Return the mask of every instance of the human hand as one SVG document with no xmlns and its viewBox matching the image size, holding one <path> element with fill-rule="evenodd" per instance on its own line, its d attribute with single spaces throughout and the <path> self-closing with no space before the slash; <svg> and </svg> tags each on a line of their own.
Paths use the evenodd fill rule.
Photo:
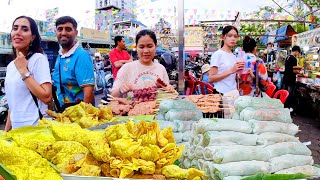
<svg viewBox="0 0 320 180">
<path fill-rule="evenodd" d="M 250 68 L 249 67 L 248 72 L 251 76 L 251 77 L 255 77 L 255 75 L 253 73 L 252 69 Z"/>
<path fill-rule="evenodd" d="M 17 57 L 14 61 L 14 63 L 16 67 L 16 68 L 22 76 L 24 74 L 28 71 L 27 65 L 28 67 L 28 62 L 26 58 L 25 57 L 22 52 L 18 52 L 18 56 Z"/>
<path fill-rule="evenodd" d="M 123 83 L 119 89 L 120 94 L 124 94 L 128 93 L 128 92 L 133 90 L 133 86 L 129 83 Z"/>
<path fill-rule="evenodd" d="M 232 74 L 237 72 L 238 71 L 243 69 L 244 68 L 244 64 L 246 63 L 242 62 L 237 62 L 231 70 Z"/>
</svg>

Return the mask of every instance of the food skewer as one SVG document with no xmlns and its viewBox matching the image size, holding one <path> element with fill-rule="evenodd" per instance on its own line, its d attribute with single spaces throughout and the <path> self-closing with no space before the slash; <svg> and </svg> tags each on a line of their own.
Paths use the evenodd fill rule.
<svg viewBox="0 0 320 180">
<path fill-rule="evenodd" d="M 115 101 L 116 99 L 111 98 L 107 98 L 107 100 L 111 101 Z"/>
<path fill-rule="evenodd" d="M 106 95 L 111 98 L 115 98 L 115 97 L 109 94 Z"/>
<path fill-rule="evenodd" d="M 101 98 L 101 102 L 104 104 L 108 104 L 109 102 L 106 101 L 102 99 Z"/>
</svg>

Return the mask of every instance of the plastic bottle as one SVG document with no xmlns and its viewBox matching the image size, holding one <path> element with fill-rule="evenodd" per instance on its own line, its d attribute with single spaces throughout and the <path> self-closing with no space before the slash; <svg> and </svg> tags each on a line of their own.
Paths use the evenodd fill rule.
<svg viewBox="0 0 320 180">
<path fill-rule="evenodd" d="M 281 89 L 282 81 L 282 79 L 280 71 L 278 69 L 277 74 L 277 80 L 278 78 L 277 83 L 276 85 L 278 89 Z"/>
<path fill-rule="evenodd" d="M 248 64 L 246 60 L 245 59 L 245 52 L 243 51 L 239 51 L 237 59 L 237 63 L 238 62 L 244 63 L 244 67 L 243 69 L 238 71 L 239 76 L 240 74 L 241 80 L 242 81 L 247 81 L 248 75 L 249 75 L 248 73 L 248 69 L 251 67 L 248 67 Z"/>
</svg>

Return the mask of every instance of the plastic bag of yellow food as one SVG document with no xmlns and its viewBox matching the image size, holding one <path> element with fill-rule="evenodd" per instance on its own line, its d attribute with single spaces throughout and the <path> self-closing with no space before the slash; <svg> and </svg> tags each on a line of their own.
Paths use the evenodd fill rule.
<svg viewBox="0 0 320 180">
<path fill-rule="evenodd" d="M 141 135 L 145 134 L 149 131 L 152 131 L 157 130 L 158 125 L 159 126 L 157 122 L 156 121 L 149 123 L 147 123 L 147 122 L 143 120 L 139 123 L 135 124 L 135 132 L 136 138 L 140 138 Z"/>
<path fill-rule="evenodd" d="M 53 134 L 57 141 L 61 140 L 66 141 L 73 141 L 80 135 L 77 133 L 81 132 L 82 129 L 80 125 L 74 123 L 72 124 L 65 124 L 55 121 L 48 120 L 44 118 L 38 122 L 41 124 L 49 126 L 52 130 Z"/>
<path fill-rule="evenodd" d="M 168 143 L 175 143 L 174 136 L 172 130 L 172 129 L 170 126 L 169 128 L 165 128 L 161 131 L 163 135 L 168 141 Z"/>
<path fill-rule="evenodd" d="M 86 116 L 88 115 L 81 117 L 79 121 L 79 125 L 83 128 L 87 128 L 95 126 L 97 126 L 101 123 L 99 122 L 97 117 L 95 118 L 91 116 Z"/>
<path fill-rule="evenodd" d="M 90 132 L 88 136 L 93 137 L 93 138 L 88 140 L 87 146 L 86 146 L 93 155 L 95 159 L 100 160 L 98 161 L 108 162 L 109 158 L 110 158 L 111 150 L 109 146 L 108 142 L 105 138 L 98 136 L 90 135 L 91 134 Z M 95 136 L 97 138 L 94 138 Z"/>
<path fill-rule="evenodd" d="M 110 174 L 114 177 L 125 178 L 131 177 L 134 173 L 135 171 L 144 174 L 154 174 L 155 172 L 155 165 L 153 162 L 140 159 L 130 158 L 131 160 L 124 158 L 111 158 L 110 165 L 110 166 L 106 164 L 103 164 L 102 169 L 103 173 L 106 174 Z"/>
<path fill-rule="evenodd" d="M 98 116 L 99 112 L 99 109 L 95 107 L 91 104 L 87 104 L 87 103 L 82 102 L 78 104 L 85 110 L 86 114 L 87 114 L 94 117 L 97 116 Z"/>
<path fill-rule="evenodd" d="M 162 168 L 162 173 L 166 178 L 183 179 L 191 180 L 197 178 L 201 178 L 203 175 L 204 177 L 205 172 L 192 168 L 185 170 L 187 169 L 183 169 L 175 165 L 169 165 Z"/>
<path fill-rule="evenodd" d="M 15 145 L 15 144 L 5 140 L 0 140 L 0 162 L 17 177 L 17 180 L 32 180 L 37 179 L 50 180 L 48 179 L 62 180 L 61 176 L 50 166 L 47 160 L 43 158 L 37 153 L 33 151 L 23 147 L 19 147 Z"/>
<path fill-rule="evenodd" d="M 142 174 L 154 174 L 155 172 L 155 166 L 154 162 L 150 161 L 147 161 L 142 159 L 138 159 L 132 158 L 134 166 L 136 166 Z"/>
<path fill-rule="evenodd" d="M 26 148 L 34 150 L 36 147 L 38 142 L 55 142 L 56 140 L 54 137 L 51 129 L 43 126 L 25 126 L 27 127 L 23 127 L 16 129 L 14 129 L 6 133 L 7 138 L 8 137 L 11 137 L 19 146 L 26 147 Z"/>
<path fill-rule="evenodd" d="M 105 135 L 105 131 L 92 131 L 84 129 L 83 129 L 77 124 L 63 124 L 59 122 L 55 121 L 49 121 L 44 119 L 43 121 L 48 124 L 51 128 L 56 138 L 63 141 L 75 141 L 80 143 L 88 149 L 98 161 L 108 162 L 110 155 L 111 150 L 110 150 L 108 142 L 104 135 Z"/>
<path fill-rule="evenodd" d="M 84 165 L 76 172 L 71 174 L 83 176 L 100 176 L 101 168 L 99 166 L 91 165 Z"/>
<path fill-rule="evenodd" d="M 108 122 L 112 122 L 116 121 L 116 119 L 112 117 L 112 112 L 111 108 L 106 106 L 102 106 L 99 108 L 97 108 L 90 104 L 87 104 L 83 102 L 82 102 L 77 105 L 72 106 L 67 108 L 63 113 L 57 113 L 53 111 L 49 110 L 46 111 L 48 115 L 52 117 L 55 120 L 64 123 L 79 123 L 82 128 L 86 128 L 95 126 Z"/>
<path fill-rule="evenodd" d="M 130 132 L 128 131 L 127 126 L 126 124 L 116 124 L 118 125 L 110 126 L 106 129 L 105 136 L 109 143 L 110 142 L 115 141 L 122 138 L 131 138 L 132 136 Z"/>
<path fill-rule="evenodd" d="M 159 150 L 159 160 L 156 161 L 156 172 L 160 173 L 161 172 L 161 168 L 168 165 L 171 165 L 177 160 L 181 157 L 184 147 L 184 145 L 177 147 L 176 144 L 172 143 L 171 143 Z"/>
<path fill-rule="evenodd" d="M 2 130 L 0 130 L 0 138 L 4 137 L 5 136 L 5 132 Z"/>
<path fill-rule="evenodd" d="M 110 160 L 110 174 L 114 177 L 122 177 L 122 178 L 126 177 L 132 173 L 135 170 L 133 166 L 132 162 L 125 158 L 121 158 L 117 157 L 118 158 L 112 157 Z M 118 174 L 118 176 L 115 176 L 115 174 Z"/>
<path fill-rule="evenodd" d="M 81 119 L 80 118 L 86 115 L 86 111 L 85 110 L 82 106 L 84 106 L 83 104 L 85 103 L 81 102 L 80 104 L 66 108 L 64 112 L 61 114 L 70 118 L 72 122 L 77 122 Z"/>
<path fill-rule="evenodd" d="M 160 148 L 158 146 L 154 145 L 147 145 L 149 146 L 144 146 L 140 148 L 140 150 L 139 154 L 140 158 L 147 161 L 151 161 L 154 162 L 158 160 L 159 158 L 159 154 Z"/>
<path fill-rule="evenodd" d="M 111 142 L 111 153 L 114 155 L 118 156 L 122 158 L 130 157 L 135 154 L 135 153 L 139 151 L 139 148 L 141 144 L 142 140 L 140 139 L 136 142 L 132 139 L 118 139 L 118 140 Z"/>
<path fill-rule="evenodd" d="M 108 106 L 102 106 L 98 109 L 100 109 L 100 111 L 98 115 L 99 119 L 100 119 L 104 122 L 108 122 L 107 121 L 112 119 L 113 115 L 112 117 L 112 111 L 110 107 Z"/>
<path fill-rule="evenodd" d="M 142 145 L 156 145 L 157 143 L 157 134 L 155 130 L 149 130 L 151 131 L 147 131 L 146 134 L 144 134 L 139 137 L 142 141 Z"/>
</svg>

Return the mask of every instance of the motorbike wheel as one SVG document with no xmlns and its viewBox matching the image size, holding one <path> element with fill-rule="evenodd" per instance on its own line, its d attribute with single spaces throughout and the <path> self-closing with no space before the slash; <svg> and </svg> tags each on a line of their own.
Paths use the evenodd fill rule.
<svg viewBox="0 0 320 180">
<path fill-rule="evenodd" d="M 94 95 L 98 95 L 103 93 L 103 89 L 98 89 L 100 90 L 95 90 L 94 93 Z"/>
<path fill-rule="evenodd" d="M 113 84 L 113 79 L 109 79 L 106 84 L 106 88 L 112 88 Z"/>
<path fill-rule="evenodd" d="M 96 84 L 95 83 L 94 90 L 94 95 L 97 95 L 103 93 L 103 89 L 105 88 L 101 87 L 100 87 Z"/>
</svg>

